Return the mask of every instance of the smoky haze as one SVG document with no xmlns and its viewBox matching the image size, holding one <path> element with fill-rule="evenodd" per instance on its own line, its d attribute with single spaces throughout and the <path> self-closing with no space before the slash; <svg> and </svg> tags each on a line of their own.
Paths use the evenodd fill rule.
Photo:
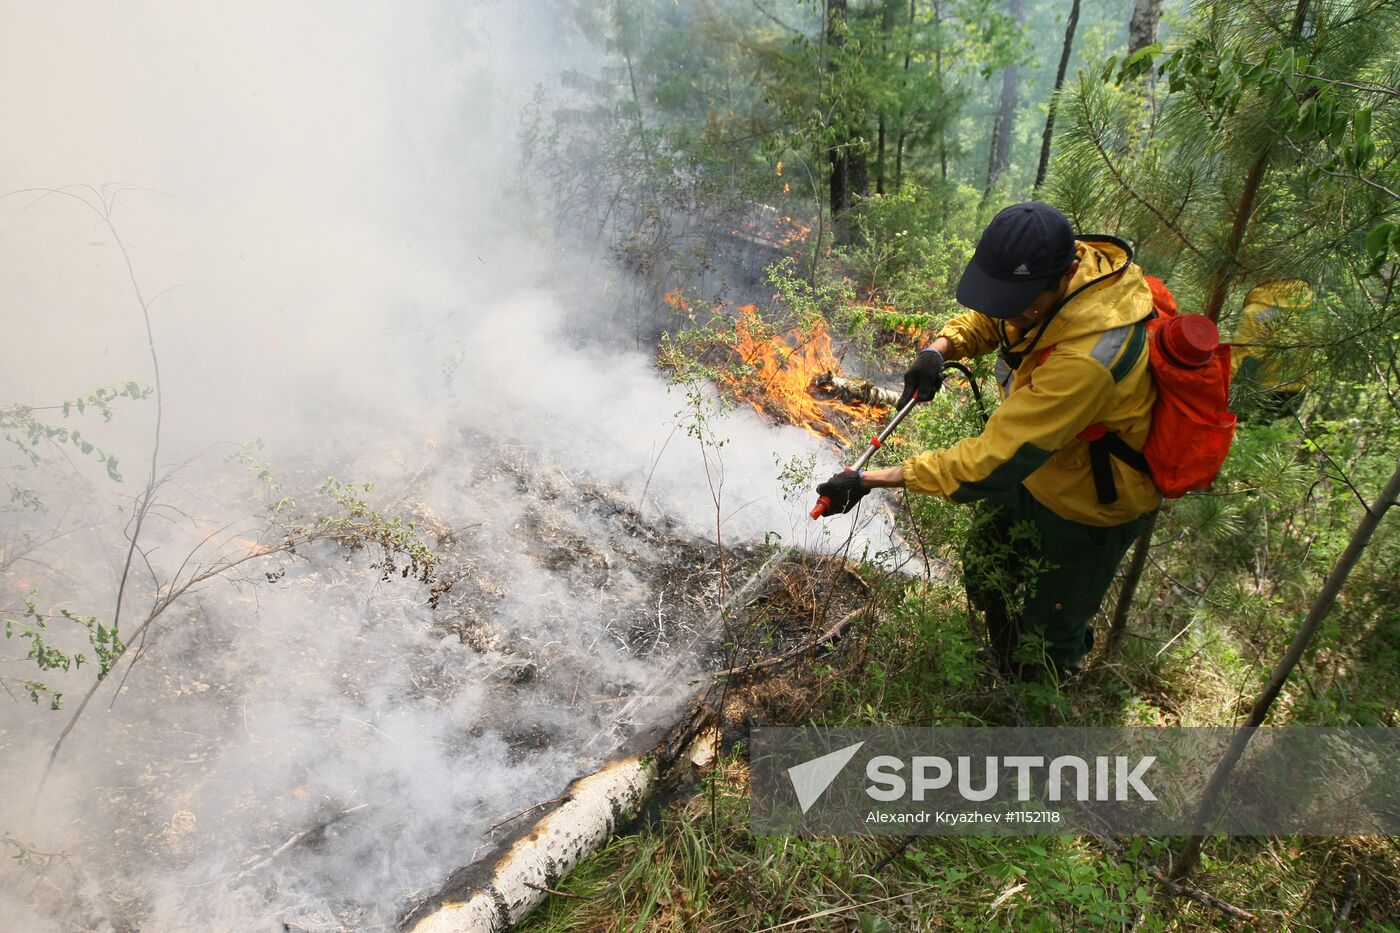
<svg viewBox="0 0 1400 933">
<path fill-rule="evenodd" d="M 369 555 L 318 545 L 206 583 L 166 613 L 112 708 L 109 683 L 77 726 L 36 804 L 34 795 L 50 746 L 91 679 L 91 668 L 44 677 L 66 693 L 63 712 L 31 704 L 16 686 L 25 645 L 5 642 L 6 713 L 0 720 L 0 832 L 61 860 L 9 859 L 0 877 L 0 913 L 14 929 L 246 929 L 295 922 L 303 928 L 376 927 L 482 851 L 491 823 L 551 796 L 599 754 L 596 736 L 618 737 L 639 724 L 609 721 L 608 695 L 648 695 L 647 716 L 660 719 L 683 698 L 703 632 L 663 632 L 641 653 L 622 619 L 652 602 L 659 566 L 683 555 L 634 543 L 638 522 L 698 538 L 714 534 L 713 484 L 722 477 L 724 535 L 733 544 L 777 532 L 786 543 L 827 550 L 843 542 L 805 519 L 806 499 L 784 501 L 776 463 L 814 454 L 821 475 L 836 465 L 805 432 L 772 428 L 745 411 L 716 418 L 710 474 L 684 424 L 685 399 L 658 376 L 647 353 L 607 335 L 620 274 L 551 233 L 549 194 L 520 176 L 516 117 L 537 85 L 554 95 L 558 70 L 595 54 L 565 28 L 556 4 L 100 3 L 7 4 L 0 43 L 0 121 L 8 135 L 0 166 L 0 295 L 5 336 L 0 405 L 46 406 L 123 380 L 156 381 L 137 289 L 147 302 L 163 392 L 158 476 L 165 475 L 124 603 L 126 632 L 206 535 L 227 548 L 263 533 L 259 503 L 312 489 L 326 474 L 374 484 L 373 505 L 410 510 L 447 540 L 461 572 L 451 638 L 413 580 L 382 580 Z M 46 509 L 5 511 L 2 607 L 13 611 L 30 591 L 41 610 L 110 616 L 127 549 L 124 533 L 147 476 L 157 413 L 155 399 L 116 402 L 110 423 L 88 413 L 62 422 L 121 459 L 122 483 L 72 447 L 19 476 L 42 495 Z M 283 489 L 273 492 L 223 455 L 254 438 Z"/>
</svg>

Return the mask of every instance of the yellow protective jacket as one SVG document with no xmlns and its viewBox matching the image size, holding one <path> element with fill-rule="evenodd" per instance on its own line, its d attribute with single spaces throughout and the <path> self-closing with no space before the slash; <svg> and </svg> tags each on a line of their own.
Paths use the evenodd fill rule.
<svg viewBox="0 0 1400 933">
<path fill-rule="evenodd" d="M 1102 423 L 1137 451 L 1145 445 L 1156 391 L 1149 369 L 1145 322 L 1154 308 L 1150 290 L 1126 243 L 1107 237 L 1079 237 L 1075 246 L 1080 265 L 1067 291 L 1067 299 L 1036 341 L 1037 324 L 1024 332 L 975 311 L 950 320 L 939 335 L 951 341 L 950 360 L 973 357 L 1002 348 L 996 368 L 1002 401 L 979 436 L 964 439 L 948 449 L 928 451 L 905 460 L 903 467 L 907 488 L 961 502 L 1000 495 L 1023 483 L 1036 499 L 1064 519 L 1107 528 L 1133 520 L 1158 505 L 1161 497 L 1149 476 L 1111 457 L 1118 499 L 1110 505 L 1100 504 L 1091 472 L 1088 443 L 1075 436 L 1091 424 Z"/>
<path fill-rule="evenodd" d="M 1286 279 L 1262 283 L 1249 291 L 1232 343 L 1232 377 L 1237 376 L 1242 364 L 1249 359 L 1259 360 L 1252 377 L 1255 382 L 1266 389 L 1279 392 L 1297 392 L 1306 388 L 1312 379 L 1306 369 L 1307 357 L 1276 348 L 1277 344 L 1290 342 L 1287 331 L 1297 323 L 1297 318 L 1307 312 L 1314 300 L 1313 292 L 1304 280 Z"/>
</svg>

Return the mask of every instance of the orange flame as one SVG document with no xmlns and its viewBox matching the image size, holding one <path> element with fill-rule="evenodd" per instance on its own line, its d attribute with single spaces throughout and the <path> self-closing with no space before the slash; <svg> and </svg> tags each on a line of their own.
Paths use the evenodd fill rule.
<svg viewBox="0 0 1400 933">
<path fill-rule="evenodd" d="M 731 381 L 731 389 L 761 414 L 773 414 L 820 437 L 831 438 L 849 447 L 850 439 L 833 425 L 829 416 L 838 412 L 854 423 L 871 422 L 883 414 L 883 409 L 848 404 L 839 401 L 817 399 L 809 392 L 813 381 L 822 375 L 839 371 L 839 365 L 832 352 L 830 335 L 821 321 L 789 332 L 786 339 L 775 334 L 765 334 L 754 305 L 745 305 L 735 323 L 736 351 L 751 372 L 744 377 Z"/>
<path fill-rule="evenodd" d="M 790 218 L 784 218 L 786 225 L 786 229 L 780 236 L 779 245 L 784 248 L 789 248 L 803 241 L 811 233 L 811 227 L 794 221 Z"/>
</svg>

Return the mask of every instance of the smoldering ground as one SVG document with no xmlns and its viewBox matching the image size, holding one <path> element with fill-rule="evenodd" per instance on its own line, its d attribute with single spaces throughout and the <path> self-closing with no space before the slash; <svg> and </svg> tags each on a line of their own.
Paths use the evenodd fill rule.
<svg viewBox="0 0 1400 933">
<path fill-rule="evenodd" d="M 4 514 L 2 606 L 111 618 L 160 421 L 155 503 L 143 523 L 122 600 L 125 633 L 199 569 L 250 558 L 179 597 L 98 691 L 36 796 L 51 746 L 93 678 L 91 666 L 42 674 L 66 699 L 61 712 L 30 703 L 21 682 L 38 676 L 21 640 L 5 642 L 0 821 L 10 855 L 0 879 L 0 910 L 17 929 L 243 929 L 288 922 L 309 930 L 378 925 L 482 849 L 492 824 L 552 795 L 642 720 L 618 721 L 616 697 L 645 697 L 644 717 L 661 718 L 681 697 L 715 592 L 714 514 L 731 546 L 776 532 L 788 543 L 829 549 L 843 540 L 805 520 L 806 497 L 785 501 L 776 462 L 817 454 L 820 474 L 835 465 L 804 432 L 772 429 L 745 412 L 707 416 L 713 448 L 689 435 L 697 414 L 654 371 L 647 355 L 598 333 L 579 346 L 578 323 L 610 318 L 616 273 L 547 234 L 548 196 L 519 175 L 515 114 L 536 83 L 593 53 L 557 27 L 557 5 L 241 4 L 237 6 L 10 4 L 0 45 L 0 120 L 8 129 L 0 176 L 0 296 L 5 334 L 0 406 L 25 405 L 97 446 L 40 444 L 38 467 L 6 444 L 7 467 L 44 509 L 17 500 Z M 316 488 L 326 475 L 373 484 L 367 507 L 414 519 L 455 585 L 435 606 L 426 585 L 387 570 L 374 546 L 354 551 L 324 540 L 287 553 L 259 554 L 280 539 L 268 516 L 341 514 Z M 160 396 L 112 402 L 112 418 L 46 409 L 102 386 L 157 382 Z M 48 635 L 67 650 L 85 649 L 84 633 L 57 620 Z M 95 457 L 119 454 L 118 483 Z M 253 437 L 265 445 L 226 462 Z"/>
</svg>

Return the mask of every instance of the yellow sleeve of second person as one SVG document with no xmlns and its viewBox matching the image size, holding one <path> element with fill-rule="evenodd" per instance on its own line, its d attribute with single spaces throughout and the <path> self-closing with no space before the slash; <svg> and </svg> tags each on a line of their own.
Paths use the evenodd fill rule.
<svg viewBox="0 0 1400 933">
<path fill-rule="evenodd" d="M 903 465 L 905 484 L 913 492 L 937 495 L 955 502 L 965 502 L 1002 494 L 1013 489 L 1086 427 L 1100 419 L 1102 406 L 1110 398 L 1113 381 L 1109 370 L 1091 357 L 1058 352 L 1035 370 L 1028 384 L 1013 391 L 993 414 L 981 434 L 961 441 L 949 448 L 929 451 L 908 458 Z"/>
<path fill-rule="evenodd" d="M 973 358 L 985 354 L 998 346 L 1000 336 L 997 324 L 989 317 L 977 312 L 969 312 L 949 320 L 936 336 L 946 338 L 953 346 L 948 358 L 953 360 Z"/>
</svg>

